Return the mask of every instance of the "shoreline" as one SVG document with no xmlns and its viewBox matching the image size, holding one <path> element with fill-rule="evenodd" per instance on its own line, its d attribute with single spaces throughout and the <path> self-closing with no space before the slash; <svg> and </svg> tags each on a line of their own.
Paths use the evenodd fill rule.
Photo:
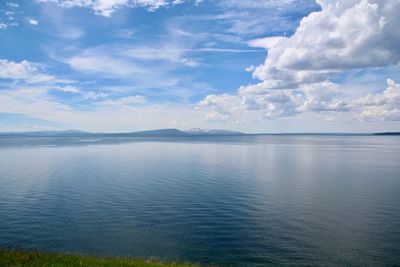
<svg viewBox="0 0 400 267">
<path fill-rule="evenodd" d="M 183 262 L 167 262 L 154 259 L 127 258 L 125 257 L 107 257 L 85 256 L 69 254 L 45 252 L 5 249 L 1 248 L 0 251 L 0 266 L 51 266 L 63 267 L 86 266 L 105 266 L 109 267 L 120 266 L 151 267 L 197 267 L 201 266 L 200 264 Z"/>
</svg>

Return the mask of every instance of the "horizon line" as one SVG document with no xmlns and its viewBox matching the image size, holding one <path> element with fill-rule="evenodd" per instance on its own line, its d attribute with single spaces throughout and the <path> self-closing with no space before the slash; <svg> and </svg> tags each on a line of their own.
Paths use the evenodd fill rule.
<svg viewBox="0 0 400 267">
<path fill-rule="evenodd" d="M 258 132 L 250 133 L 232 130 L 220 129 L 209 129 L 193 128 L 184 130 L 177 128 L 159 128 L 157 129 L 139 130 L 135 131 L 119 132 L 115 132 L 89 131 L 72 129 L 62 130 L 52 130 L 14 131 L 0 131 L 0 135 L 3 134 L 18 134 L 51 133 L 62 133 L 89 134 L 127 134 L 140 133 L 161 131 L 170 130 L 175 130 L 179 131 L 183 133 L 191 133 L 196 135 L 196 132 L 190 132 L 190 130 L 195 129 L 200 129 L 203 133 L 207 133 L 207 131 L 219 131 L 233 134 L 250 135 L 365 135 L 388 134 L 400 134 L 400 130 L 398 131 L 371 132 L 347 132 L 343 131 L 333 132 L 274 132 Z"/>
</svg>

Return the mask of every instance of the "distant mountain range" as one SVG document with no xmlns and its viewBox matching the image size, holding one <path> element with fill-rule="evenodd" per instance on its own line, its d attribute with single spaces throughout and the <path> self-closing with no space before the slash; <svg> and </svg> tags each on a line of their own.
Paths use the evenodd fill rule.
<svg viewBox="0 0 400 267">
<path fill-rule="evenodd" d="M 0 133 L 0 136 L 15 136 L 38 137 L 69 137 L 90 136 L 129 137 L 179 137 L 202 136 L 224 136 L 245 135 L 244 133 L 233 131 L 222 130 L 208 129 L 204 129 L 206 130 L 196 128 L 185 131 L 180 130 L 176 129 L 163 129 L 143 131 L 134 132 L 126 133 L 102 133 L 100 132 L 96 133 L 81 131 L 74 130 L 56 131 L 44 131 L 22 132 L 6 132 Z"/>
<path fill-rule="evenodd" d="M 206 136 L 230 136 L 253 135 L 362 135 L 360 136 L 370 135 L 383 136 L 381 135 L 399 136 L 400 132 L 367 133 L 294 133 L 256 134 L 250 134 L 234 131 L 210 129 L 193 128 L 188 130 L 168 129 L 163 129 L 143 131 L 124 133 L 105 133 L 99 132 L 95 133 L 75 130 L 55 131 L 43 131 L 21 132 L 0 132 L 0 136 L 41 137 L 81 137 L 85 136 L 96 137 L 183 137 Z"/>
</svg>

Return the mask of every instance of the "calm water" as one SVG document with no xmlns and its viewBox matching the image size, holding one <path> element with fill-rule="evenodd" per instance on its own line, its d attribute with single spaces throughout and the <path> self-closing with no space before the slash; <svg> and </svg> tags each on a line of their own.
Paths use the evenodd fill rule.
<svg viewBox="0 0 400 267">
<path fill-rule="evenodd" d="M 400 137 L 346 136 L 243 136 L 239 137 L 217 137 L 185 139 L 109 139 L 71 138 L 67 139 L 47 138 L 36 139 L 0 138 L 0 246 L 108 256 L 154 257 L 169 260 L 184 260 L 221 265 L 252 265 L 281 264 L 316 265 L 400 265 Z"/>
</svg>

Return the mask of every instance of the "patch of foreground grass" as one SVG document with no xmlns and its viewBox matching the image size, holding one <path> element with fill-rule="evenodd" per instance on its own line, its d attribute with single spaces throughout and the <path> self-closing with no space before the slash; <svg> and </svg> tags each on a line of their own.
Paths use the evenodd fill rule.
<svg viewBox="0 0 400 267">
<path fill-rule="evenodd" d="M 9 267 L 28 266 L 39 267 L 69 267 L 82 266 L 86 267 L 97 266 L 113 267 L 118 266 L 151 267 L 197 267 L 201 265 L 196 264 L 169 262 L 163 262 L 155 260 L 120 258 L 102 258 L 87 256 L 79 256 L 51 253 L 29 252 L 18 250 L 10 250 L 0 249 L 0 266 Z"/>
</svg>

